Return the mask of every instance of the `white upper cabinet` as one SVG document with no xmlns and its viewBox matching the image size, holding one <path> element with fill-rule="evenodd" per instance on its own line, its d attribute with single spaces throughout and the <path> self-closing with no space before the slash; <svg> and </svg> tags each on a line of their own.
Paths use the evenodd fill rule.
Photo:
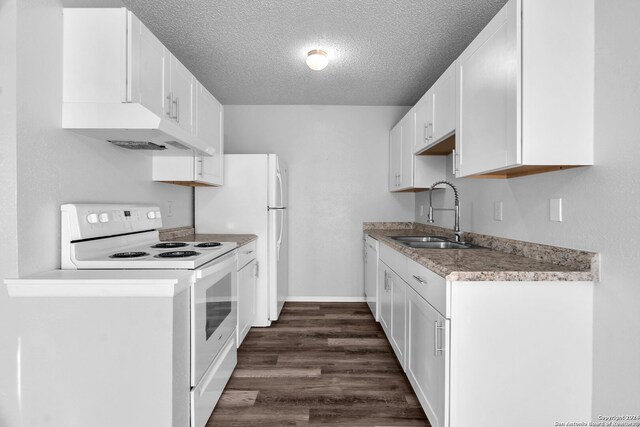
<svg viewBox="0 0 640 427">
<path fill-rule="evenodd" d="M 390 132 L 389 155 L 389 191 L 415 191 L 426 190 L 435 182 L 445 178 L 445 165 L 442 156 L 414 156 L 414 149 L 417 136 L 416 127 L 416 113 L 419 109 L 417 105 L 409 111 L 394 127 Z"/>
<path fill-rule="evenodd" d="M 171 117 L 181 128 L 190 133 L 193 133 L 194 105 L 194 86 L 195 80 L 193 76 L 185 66 L 171 54 L 170 63 L 170 90 L 169 94 L 171 105 Z"/>
<path fill-rule="evenodd" d="M 212 141 L 200 138 L 195 128 L 196 89 L 197 81 L 192 75 L 162 44 L 135 15 L 123 8 L 65 8 L 63 38 L 63 128 L 96 138 L 109 141 L 118 141 L 121 146 L 172 151 L 174 155 L 191 157 L 194 152 L 205 157 L 217 152 L 218 146 L 211 145 Z"/>
<path fill-rule="evenodd" d="M 458 123 L 456 131 L 456 151 L 455 172 L 458 177 L 477 175 L 501 177 L 512 177 L 582 165 L 593 165 L 594 23 L 594 8 L 592 0 L 510 0 L 489 23 L 458 59 Z"/>
<path fill-rule="evenodd" d="M 454 62 L 440 77 L 415 106 L 416 112 L 415 140 L 413 150 L 415 154 L 421 153 L 438 144 L 455 133 L 456 123 L 456 63 Z M 438 152 L 437 154 L 446 154 Z"/>
<path fill-rule="evenodd" d="M 127 13 L 128 24 L 131 29 L 131 46 L 129 74 L 127 89 L 127 101 L 139 103 L 160 117 L 169 115 L 169 102 L 167 98 L 170 88 L 169 79 L 165 78 L 169 73 L 170 54 L 162 44 L 134 14 Z"/>
</svg>

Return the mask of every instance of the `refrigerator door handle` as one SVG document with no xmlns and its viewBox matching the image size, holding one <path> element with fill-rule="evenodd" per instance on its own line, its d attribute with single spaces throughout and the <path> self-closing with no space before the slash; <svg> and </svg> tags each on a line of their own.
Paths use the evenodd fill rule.
<svg viewBox="0 0 640 427">
<path fill-rule="evenodd" d="M 284 213 L 283 211 L 280 215 L 280 234 L 276 243 L 277 251 L 276 256 L 277 254 L 277 259 L 279 262 L 280 254 L 280 249 L 282 242 L 283 231 L 284 223 Z"/>
<path fill-rule="evenodd" d="M 268 206 L 267 209 L 268 211 L 275 210 L 284 210 L 288 208 L 284 207 L 274 207 Z"/>
</svg>

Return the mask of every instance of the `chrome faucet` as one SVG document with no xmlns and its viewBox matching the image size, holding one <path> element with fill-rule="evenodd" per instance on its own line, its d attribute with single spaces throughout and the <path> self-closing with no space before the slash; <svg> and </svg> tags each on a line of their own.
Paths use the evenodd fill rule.
<svg viewBox="0 0 640 427">
<path fill-rule="evenodd" d="M 459 201 L 458 191 L 456 187 L 451 183 L 447 181 L 438 181 L 433 184 L 430 188 L 429 193 L 429 207 L 427 223 L 434 223 L 433 212 L 434 210 L 445 211 L 454 211 L 455 219 L 454 227 L 455 239 L 456 243 L 461 241 L 461 233 L 459 223 L 460 210 Z M 437 208 L 433 208 L 432 203 L 432 193 L 436 186 L 441 184 L 445 184 L 449 186 L 453 189 L 455 197 L 454 207 L 453 209 Z"/>
</svg>

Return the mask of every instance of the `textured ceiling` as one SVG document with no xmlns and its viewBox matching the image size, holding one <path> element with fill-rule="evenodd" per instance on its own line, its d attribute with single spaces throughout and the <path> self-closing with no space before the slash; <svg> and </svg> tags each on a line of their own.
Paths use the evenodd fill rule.
<svg viewBox="0 0 640 427">
<path fill-rule="evenodd" d="M 122 0 L 192 72 L 223 104 L 312 104 L 335 105 L 413 105 L 447 67 L 462 51 L 507 0 L 263 0 Z M 329 52 L 330 62 L 326 69 L 320 72 L 309 70 L 305 63 L 306 52 L 316 47 Z M 66 0 L 65 5 L 78 5 L 84 2 L 94 6 L 101 0 Z M 107 5 L 115 0 L 102 0 Z"/>
</svg>

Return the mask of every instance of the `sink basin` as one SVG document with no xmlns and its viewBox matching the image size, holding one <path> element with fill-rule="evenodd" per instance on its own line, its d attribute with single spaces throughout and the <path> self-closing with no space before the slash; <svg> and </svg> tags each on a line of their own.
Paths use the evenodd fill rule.
<svg viewBox="0 0 640 427">
<path fill-rule="evenodd" d="M 424 242 L 400 242 L 405 245 L 413 248 L 434 249 L 468 249 L 472 248 L 472 245 L 463 243 L 448 241 L 428 241 Z"/>
<path fill-rule="evenodd" d="M 407 242 L 411 243 L 416 242 L 420 243 L 425 242 L 444 242 L 449 240 L 445 237 L 439 236 L 392 236 L 391 238 L 401 243 L 407 243 Z"/>
<path fill-rule="evenodd" d="M 433 249 L 468 249 L 477 247 L 470 244 L 456 242 L 449 240 L 445 237 L 439 236 L 390 236 L 390 238 L 404 245 L 412 248 Z"/>
</svg>

